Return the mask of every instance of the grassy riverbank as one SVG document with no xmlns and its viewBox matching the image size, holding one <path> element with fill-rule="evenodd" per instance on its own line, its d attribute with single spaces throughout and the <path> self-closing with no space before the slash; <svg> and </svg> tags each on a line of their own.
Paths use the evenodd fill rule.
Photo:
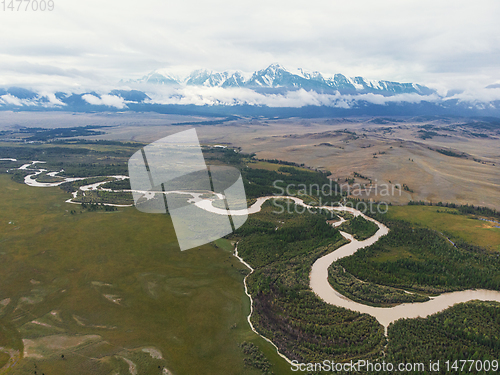
<svg viewBox="0 0 500 375">
<path fill-rule="evenodd" d="M 374 223 L 365 219 L 360 215 L 355 217 L 349 218 L 344 224 L 340 225 L 339 230 L 352 234 L 354 238 L 360 241 L 364 240 L 374 235 L 378 231 L 378 226 Z"/>
<path fill-rule="evenodd" d="M 318 362 L 326 359 L 339 361 L 355 358 L 377 358 L 385 342 L 382 326 L 372 317 L 327 304 L 318 298 L 309 288 L 309 275 L 312 265 L 316 259 L 331 252 L 346 243 L 337 230 L 328 225 L 323 215 L 305 212 L 301 214 L 291 212 L 279 214 L 273 213 L 273 205 L 266 201 L 261 212 L 253 215 L 238 234 L 243 236 L 238 245 L 239 253 L 256 271 L 248 278 L 249 290 L 254 299 L 254 314 L 251 319 L 257 330 L 272 340 L 288 358 L 304 362 Z"/>
<path fill-rule="evenodd" d="M 474 288 L 500 290 L 500 260 L 496 253 L 491 253 L 480 247 L 465 243 L 457 243 L 455 247 L 443 236 L 439 232 L 397 220 L 392 220 L 380 215 L 377 220 L 382 220 L 390 229 L 389 234 L 367 248 L 361 249 L 351 256 L 341 259 L 338 263 L 354 276 L 364 281 L 409 290 L 418 290 L 427 293 L 440 293 L 446 291 Z"/>
<path fill-rule="evenodd" d="M 338 263 L 334 262 L 329 268 L 328 273 L 328 280 L 331 286 L 338 292 L 352 300 L 357 302 L 372 306 L 381 306 L 385 307 L 392 306 L 403 303 L 420 302 L 428 301 L 429 297 L 425 295 L 416 293 L 408 293 L 400 289 L 390 287 L 362 281 L 356 278 L 351 274 L 343 269 Z"/>
<path fill-rule="evenodd" d="M 458 209 L 436 206 L 407 205 L 409 206 L 390 206 L 386 217 L 391 220 L 403 220 L 418 226 L 432 229 L 441 232 L 446 235 L 454 241 L 461 240 L 474 245 L 483 247 L 491 251 L 500 251 L 500 228 L 497 228 L 498 224 L 477 219 L 482 216 L 476 215 L 461 214 Z"/>
<path fill-rule="evenodd" d="M 388 331 L 389 343 L 387 347 L 387 353 L 386 362 L 425 363 L 441 361 L 439 374 L 460 373 L 460 371 L 453 372 L 451 367 L 454 361 L 458 359 L 458 368 L 460 369 L 464 361 L 475 360 L 488 361 L 498 360 L 498 354 L 500 350 L 500 303 L 490 302 L 470 301 L 472 302 L 458 304 L 444 311 L 424 319 L 406 319 L 400 320 L 391 325 Z M 477 371 L 475 367 L 469 372 L 470 362 L 468 362 L 463 373 L 492 373 Z M 445 361 L 450 361 L 450 368 L 446 367 Z"/>
</svg>

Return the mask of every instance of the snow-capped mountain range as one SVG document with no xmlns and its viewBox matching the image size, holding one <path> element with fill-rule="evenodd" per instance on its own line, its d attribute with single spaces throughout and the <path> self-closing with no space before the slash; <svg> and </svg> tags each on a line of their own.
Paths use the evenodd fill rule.
<svg viewBox="0 0 500 375">
<path fill-rule="evenodd" d="M 272 64 L 266 68 L 252 73 L 245 73 L 238 71 L 215 72 L 204 69 L 198 69 L 186 75 L 173 74 L 167 69 L 159 69 L 152 72 L 140 79 L 132 82 L 162 85 L 176 85 L 233 88 L 237 87 L 257 90 L 262 89 L 274 89 L 293 90 L 302 89 L 320 92 L 328 92 L 337 91 L 343 94 L 375 93 L 384 95 L 409 94 L 430 95 L 435 91 L 419 84 L 411 83 L 402 83 L 387 81 L 368 80 L 362 77 L 347 77 L 341 74 L 325 75 L 317 71 L 309 72 L 299 68 L 295 71 L 291 71 L 278 64 Z"/>
<path fill-rule="evenodd" d="M 214 116 L 226 116 L 230 115 L 283 117 L 292 116 L 314 117 L 376 115 L 423 115 L 500 116 L 500 86 L 496 83 L 477 91 L 449 91 L 447 95 L 441 95 L 433 89 L 414 83 L 403 83 L 381 80 L 369 80 L 362 77 L 347 77 L 341 74 L 327 75 L 316 71 L 308 72 L 302 69 L 288 70 L 278 64 L 273 64 L 264 69 L 249 73 L 237 71 L 214 72 L 204 69 L 199 69 L 183 74 L 178 74 L 175 69 L 158 69 L 139 79 L 118 82 L 105 88 L 97 83 L 85 89 L 70 89 L 53 91 L 39 90 L 28 87 L 0 87 L 0 111 L 61 111 L 84 112 L 132 111 L 140 112 L 151 111 L 162 113 Z"/>
</svg>

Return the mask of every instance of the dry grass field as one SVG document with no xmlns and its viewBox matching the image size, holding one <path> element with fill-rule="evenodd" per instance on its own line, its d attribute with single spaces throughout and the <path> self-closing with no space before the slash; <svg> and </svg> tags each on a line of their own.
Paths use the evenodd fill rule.
<svg viewBox="0 0 500 375">
<path fill-rule="evenodd" d="M 472 204 L 500 209 L 500 126 L 484 126 L 484 121 L 461 118 L 398 118 L 384 119 L 367 117 L 343 119 L 242 119 L 226 122 L 220 125 L 196 126 L 201 142 L 208 144 L 222 144 L 240 147 L 245 153 L 255 153 L 259 159 L 280 159 L 331 172 L 333 178 L 342 182 L 353 177 L 355 172 L 372 179 L 372 192 L 364 197 L 400 204 L 413 200 L 453 202 L 461 204 Z M 193 127 L 172 124 L 194 120 L 190 118 L 179 122 L 179 116 L 165 116 L 163 123 L 156 114 L 153 120 L 135 124 L 129 119 L 121 126 L 114 125 L 106 130 L 107 134 L 93 138 L 148 142 Z M 402 189 L 392 196 L 381 196 L 380 190 L 385 185 L 408 185 L 408 191 Z M 366 184 L 367 180 L 355 179 L 355 183 Z M 380 188 L 375 195 L 375 185 Z"/>
<path fill-rule="evenodd" d="M 333 178 L 342 182 L 353 177 L 355 172 L 372 179 L 372 192 L 364 197 L 400 204 L 413 200 L 453 202 L 461 204 L 466 203 L 500 209 L 500 125 L 488 123 L 488 119 L 417 117 L 376 118 L 370 117 L 340 119 L 284 119 L 242 118 L 217 125 L 202 125 L 203 121 L 215 118 L 154 114 L 119 113 L 111 114 L 58 114 L 1 113 L 0 118 L 0 130 L 11 129 L 21 126 L 55 127 L 87 125 L 105 125 L 105 134 L 88 138 L 126 141 L 149 142 L 195 126 L 201 141 L 206 144 L 221 144 L 239 147 L 246 153 L 255 153 L 258 158 L 284 160 L 331 172 Z M 407 186 L 407 190 L 396 191 L 392 197 L 381 196 L 380 191 L 376 194 L 374 187 L 382 188 L 385 184 Z M 355 183 L 366 184 L 367 180 L 355 179 Z"/>
<path fill-rule="evenodd" d="M 403 204 L 411 200 L 454 202 L 461 204 L 472 204 L 500 209 L 500 153 L 499 130 L 493 131 L 482 129 L 473 130 L 463 126 L 463 119 L 450 124 L 443 124 L 441 120 L 425 122 L 396 122 L 382 125 L 372 123 L 369 118 L 329 124 L 329 120 L 281 120 L 259 125 L 239 125 L 211 128 L 200 128 L 199 132 L 206 143 L 225 142 L 241 147 L 243 152 L 254 153 L 261 159 L 281 159 L 328 171 L 341 182 L 354 177 L 354 171 L 372 180 L 372 193 L 367 196 L 376 200 L 383 200 L 397 204 Z M 408 186 L 408 191 L 401 189 L 390 197 L 380 195 L 385 184 L 392 186 L 396 184 Z M 440 130 L 429 130 L 438 134 L 424 140 L 429 125 Z M 367 180 L 355 179 L 355 183 L 368 184 Z M 375 195 L 375 184 L 379 189 Z"/>
</svg>

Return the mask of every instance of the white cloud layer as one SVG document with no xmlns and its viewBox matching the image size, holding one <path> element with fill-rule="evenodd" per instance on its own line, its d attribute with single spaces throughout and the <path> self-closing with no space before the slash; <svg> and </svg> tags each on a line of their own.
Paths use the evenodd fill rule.
<svg viewBox="0 0 500 375">
<path fill-rule="evenodd" d="M 325 106 L 343 108 L 350 108 L 358 101 L 364 101 L 374 104 L 383 105 L 393 102 L 419 103 L 423 101 L 435 102 L 443 99 L 437 94 L 426 96 L 415 94 L 400 94 L 392 96 L 385 96 L 376 94 L 344 95 L 337 92 L 333 94 L 324 94 L 313 91 L 309 91 L 302 89 L 279 94 L 267 94 L 259 93 L 249 89 L 239 88 L 199 87 L 187 86 L 178 88 L 161 88 L 154 92 L 149 92 L 149 103 L 186 105 L 190 104 L 199 105 L 244 105 L 281 107 Z"/>
<path fill-rule="evenodd" d="M 16 97 L 9 94 L 5 95 L 0 96 L 0 103 L 8 105 L 21 106 L 25 105 L 25 101 L 22 100 Z"/>
<path fill-rule="evenodd" d="M 500 88 L 482 89 L 473 91 L 469 90 L 447 96 L 443 96 L 436 93 L 429 95 L 421 95 L 413 93 L 397 94 L 392 96 L 370 93 L 353 95 L 336 92 L 327 94 L 301 89 L 278 94 L 274 93 L 260 93 L 247 88 L 230 88 L 195 86 L 149 86 L 146 92 L 149 98 L 145 100 L 145 104 L 178 105 L 190 105 L 207 106 L 220 105 L 231 106 L 240 105 L 263 106 L 278 108 L 298 108 L 306 106 L 322 106 L 348 109 L 356 106 L 361 102 L 384 106 L 393 103 L 416 103 L 427 102 L 440 104 L 448 101 L 465 103 L 478 108 L 494 108 L 500 101 Z M 21 107 L 32 106 L 55 107 L 59 108 L 67 106 L 52 93 L 42 92 L 39 96 L 32 99 L 20 99 L 10 94 L 0 95 L 0 107 L 7 106 L 14 106 Z M 89 104 L 119 109 L 128 109 L 127 103 L 131 103 L 116 95 L 94 93 L 82 95 L 82 99 Z M 129 91 L 130 87 L 126 86 L 121 88 Z M 144 89 L 144 85 L 140 88 Z"/>
<path fill-rule="evenodd" d="M 126 108 L 127 107 L 125 103 L 123 98 L 117 96 L 111 95 L 102 95 L 99 97 L 89 94 L 85 94 L 81 98 L 90 104 L 95 105 L 103 105 L 120 109 Z"/>
<path fill-rule="evenodd" d="M 444 92 L 448 89 L 480 88 L 500 80 L 500 34 L 498 24 L 500 4 L 497 0 L 472 1 L 452 0 L 379 0 L 338 1 L 314 0 L 306 2 L 286 1 L 242 0 L 237 2 L 226 0 L 203 1 L 199 0 L 172 1 L 152 0 L 145 2 L 119 0 L 54 0 L 55 8 L 53 12 L 9 11 L 1 13 L 0 33 L 4 36 L 0 50 L 0 86 L 18 85 L 33 88 L 52 88 L 88 91 L 115 85 L 121 79 L 138 78 L 152 70 L 172 66 L 197 66 L 220 71 L 231 69 L 250 71 L 261 69 L 273 62 L 279 62 L 289 68 L 301 67 L 326 73 L 407 82 L 415 82 L 438 88 Z M 318 97 L 307 97 L 302 100 L 323 100 Z"/>
</svg>

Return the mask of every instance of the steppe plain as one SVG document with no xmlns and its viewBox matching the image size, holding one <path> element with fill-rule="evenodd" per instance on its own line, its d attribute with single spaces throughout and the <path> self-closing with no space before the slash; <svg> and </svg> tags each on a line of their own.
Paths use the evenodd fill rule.
<svg viewBox="0 0 500 375">
<path fill-rule="evenodd" d="M 105 134 L 92 138 L 125 141 L 151 142 L 160 138 L 195 126 L 201 142 L 207 144 L 217 144 L 238 147 L 245 153 L 255 153 L 259 159 L 278 159 L 303 164 L 308 167 L 328 171 L 341 182 L 354 177 L 354 172 L 371 179 L 373 186 L 404 184 L 409 188 L 390 196 L 382 196 L 373 190 L 365 198 L 403 204 L 411 200 L 431 202 L 451 202 L 500 208 L 500 125 L 485 118 L 437 117 L 398 117 L 384 118 L 378 117 L 319 119 L 209 118 L 154 114 L 115 113 L 105 114 L 39 114 L 34 121 L 34 115 L 29 113 L 11 114 L 3 113 L 2 118 L 3 129 L 18 126 L 62 127 L 85 125 L 106 125 Z M 367 184 L 367 180 L 356 178 L 354 183 Z"/>
</svg>

